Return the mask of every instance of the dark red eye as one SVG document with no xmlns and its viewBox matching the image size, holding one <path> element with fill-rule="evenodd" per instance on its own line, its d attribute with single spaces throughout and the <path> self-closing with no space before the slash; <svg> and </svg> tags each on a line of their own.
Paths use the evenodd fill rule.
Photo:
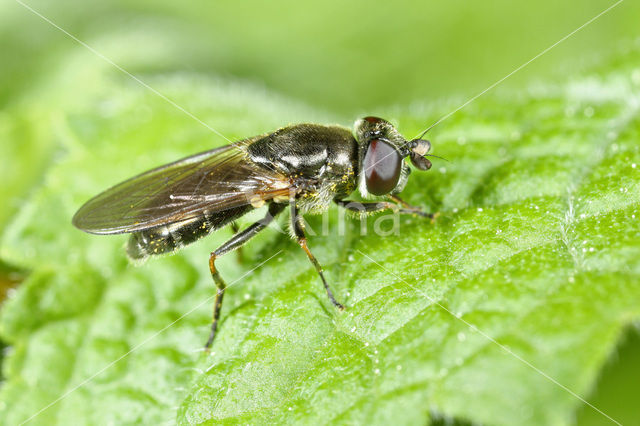
<svg viewBox="0 0 640 426">
<path fill-rule="evenodd" d="M 390 193 L 396 186 L 399 180 L 401 169 L 402 158 L 393 146 L 377 139 L 371 141 L 363 160 L 363 168 L 367 190 L 370 193 L 374 195 L 384 195 Z"/>
</svg>

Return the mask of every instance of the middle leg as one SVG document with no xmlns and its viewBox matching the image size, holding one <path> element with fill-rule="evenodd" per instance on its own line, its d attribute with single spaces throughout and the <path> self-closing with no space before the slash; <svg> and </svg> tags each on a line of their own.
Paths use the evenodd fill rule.
<svg viewBox="0 0 640 426">
<path fill-rule="evenodd" d="M 337 307 L 341 310 L 343 310 L 344 306 L 336 300 L 324 276 L 322 268 L 318 261 L 308 248 L 307 241 L 304 231 L 303 217 L 299 214 L 294 198 L 290 202 L 292 228 L 298 243 L 305 252 L 311 262 L 314 266 L 322 281 L 328 296 L 333 305 Z"/>
</svg>

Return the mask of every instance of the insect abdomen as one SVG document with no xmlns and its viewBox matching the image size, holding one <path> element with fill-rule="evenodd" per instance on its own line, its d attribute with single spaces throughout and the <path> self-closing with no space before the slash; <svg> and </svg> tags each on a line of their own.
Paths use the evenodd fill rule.
<svg viewBox="0 0 640 426">
<path fill-rule="evenodd" d="M 160 226 L 133 233 L 132 233 L 127 246 L 127 254 L 133 259 L 143 259 L 152 255 L 158 255 L 168 253 L 179 249 L 198 240 L 213 231 L 231 222 L 252 209 L 252 206 L 242 206 L 237 208 L 205 214 L 190 221 L 183 223 L 172 224 Z"/>
</svg>

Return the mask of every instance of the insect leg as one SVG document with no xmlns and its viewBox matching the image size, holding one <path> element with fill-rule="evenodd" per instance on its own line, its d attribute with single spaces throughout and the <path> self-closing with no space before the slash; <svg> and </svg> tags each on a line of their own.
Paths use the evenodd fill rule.
<svg viewBox="0 0 640 426">
<path fill-rule="evenodd" d="M 236 221 L 232 221 L 230 225 L 231 231 L 232 229 L 233 234 L 237 234 L 240 230 L 240 229 Z M 238 263 L 242 263 L 243 257 L 243 251 L 242 247 L 238 247 L 236 251 Z"/>
<path fill-rule="evenodd" d="M 410 213 L 415 214 L 432 219 L 436 216 L 432 213 L 427 213 L 423 211 L 420 207 L 414 206 L 408 203 L 396 195 L 391 195 L 391 194 L 387 196 L 395 202 L 401 205 Z"/>
<path fill-rule="evenodd" d="M 307 245 L 307 240 L 304 231 L 304 224 L 302 215 L 298 213 L 298 210 L 294 200 L 290 201 L 291 213 L 292 227 L 298 243 L 305 252 L 318 273 L 322 281 L 331 303 L 343 311 L 344 306 L 336 300 L 324 276 L 323 271 L 321 266 L 313 254 L 312 254 Z"/>
<path fill-rule="evenodd" d="M 345 200 L 333 200 L 337 205 L 350 211 L 362 214 L 369 214 L 389 209 L 404 214 L 417 214 L 426 217 L 433 218 L 434 214 L 429 214 L 422 211 L 418 208 L 416 208 L 407 204 L 410 208 L 407 209 L 399 208 L 396 204 L 384 201 L 378 202 L 361 202 Z"/>
<path fill-rule="evenodd" d="M 204 348 L 208 350 L 211 346 L 216 334 L 224 292 L 226 288 L 226 284 L 215 266 L 216 259 L 228 252 L 238 248 L 248 241 L 259 232 L 268 226 L 273 220 L 275 216 L 283 210 L 287 206 L 284 204 L 270 203 L 268 212 L 264 218 L 254 223 L 242 231 L 237 233 L 231 238 L 217 249 L 210 254 L 209 265 L 212 277 L 217 288 L 217 291 L 214 303 L 213 318 L 210 335 Z"/>
<path fill-rule="evenodd" d="M 398 210 L 398 206 L 392 203 L 388 202 L 362 202 L 346 200 L 337 200 L 337 199 L 333 201 L 339 206 L 344 208 L 349 211 L 358 213 L 363 214 L 369 214 L 389 209 L 392 210 Z"/>
</svg>

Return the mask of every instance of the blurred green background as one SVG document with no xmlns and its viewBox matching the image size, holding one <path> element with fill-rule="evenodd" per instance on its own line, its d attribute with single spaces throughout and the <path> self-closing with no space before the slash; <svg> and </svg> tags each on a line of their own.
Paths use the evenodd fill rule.
<svg viewBox="0 0 640 426">
<path fill-rule="evenodd" d="M 347 125 L 359 116 L 388 110 L 394 105 L 416 105 L 458 96 L 462 102 L 501 78 L 614 3 L 606 0 L 517 2 L 502 0 L 479 2 L 456 0 L 445 2 L 423 2 L 404 0 L 392 2 L 359 1 L 343 2 L 252 1 L 232 2 L 104 1 L 100 2 L 31 0 L 26 3 L 48 19 L 137 76 L 178 71 L 214 75 L 223 79 L 245 81 L 304 103 Z M 17 2 L 6 0 L 0 3 L 0 169 L 2 205 L 0 219 L 1 230 L 55 157 L 58 142 L 50 136 L 52 118 L 91 90 L 91 79 L 59 85 L 60 71 L 72 64 L 95 63 L 97 55 Z M 587 66 L 592 60 L 612 50 L 621 41 L 638 36 L 640 2 L 626 1 L 503 83 L 503 87 L 518 88 L 537 80 L 560 79 L 565 72 Z M 632 331 L 594 397 L 597 405 L 614 415 L 623 405 L 615 392 L 631 386 L 640 374 L 636 360 L 640 344 L 636 331 Z M 0 286 L 14 285 L 21 275 L 8 265 L 0 265 Z M 579 424 L 597 424 L 601 420 L 593 411 L 583 410 L 579 416 Z M 207 123 L 216 129 L 224 123 Z M 120 73 L 116 68 L 106 65 L 114 73 Z"/>
<path fill-rule="evenodd" d="M 392 2 L 359 1 L 343 2 L 333 0 L 312 4 L 294 1 L 192 2 L 142 1 L 113 1 L 93 2 L 71 1 L 33 1 L 27 2 L 56 24 L 136 73 L 166 70 L 193 70 L 255 81 L 284 94 L 351 116 L 388 104 L 403 104 L 457 94 L 470 94 L 483 89 L 613 4 L 610 0 L 516 2 L 507 0 L 430 2 L 403 0 Z M 3 60 L 0 99 L 6 103 L 33 84 L 33 79 L 41 78 L 64 57 L 65 52 L 80 49 L 76 43 L 13 0 L 5 0 L 0 8 Z M 572 66 L 598 52 L 609 50 L 618 40 L 636 34 L 640 9 L 638 2 L 626 1 L 566 42 L 532 64 L 505 83 L 509 85 L 557 74 L 559 67 Z"/>
</svg>

